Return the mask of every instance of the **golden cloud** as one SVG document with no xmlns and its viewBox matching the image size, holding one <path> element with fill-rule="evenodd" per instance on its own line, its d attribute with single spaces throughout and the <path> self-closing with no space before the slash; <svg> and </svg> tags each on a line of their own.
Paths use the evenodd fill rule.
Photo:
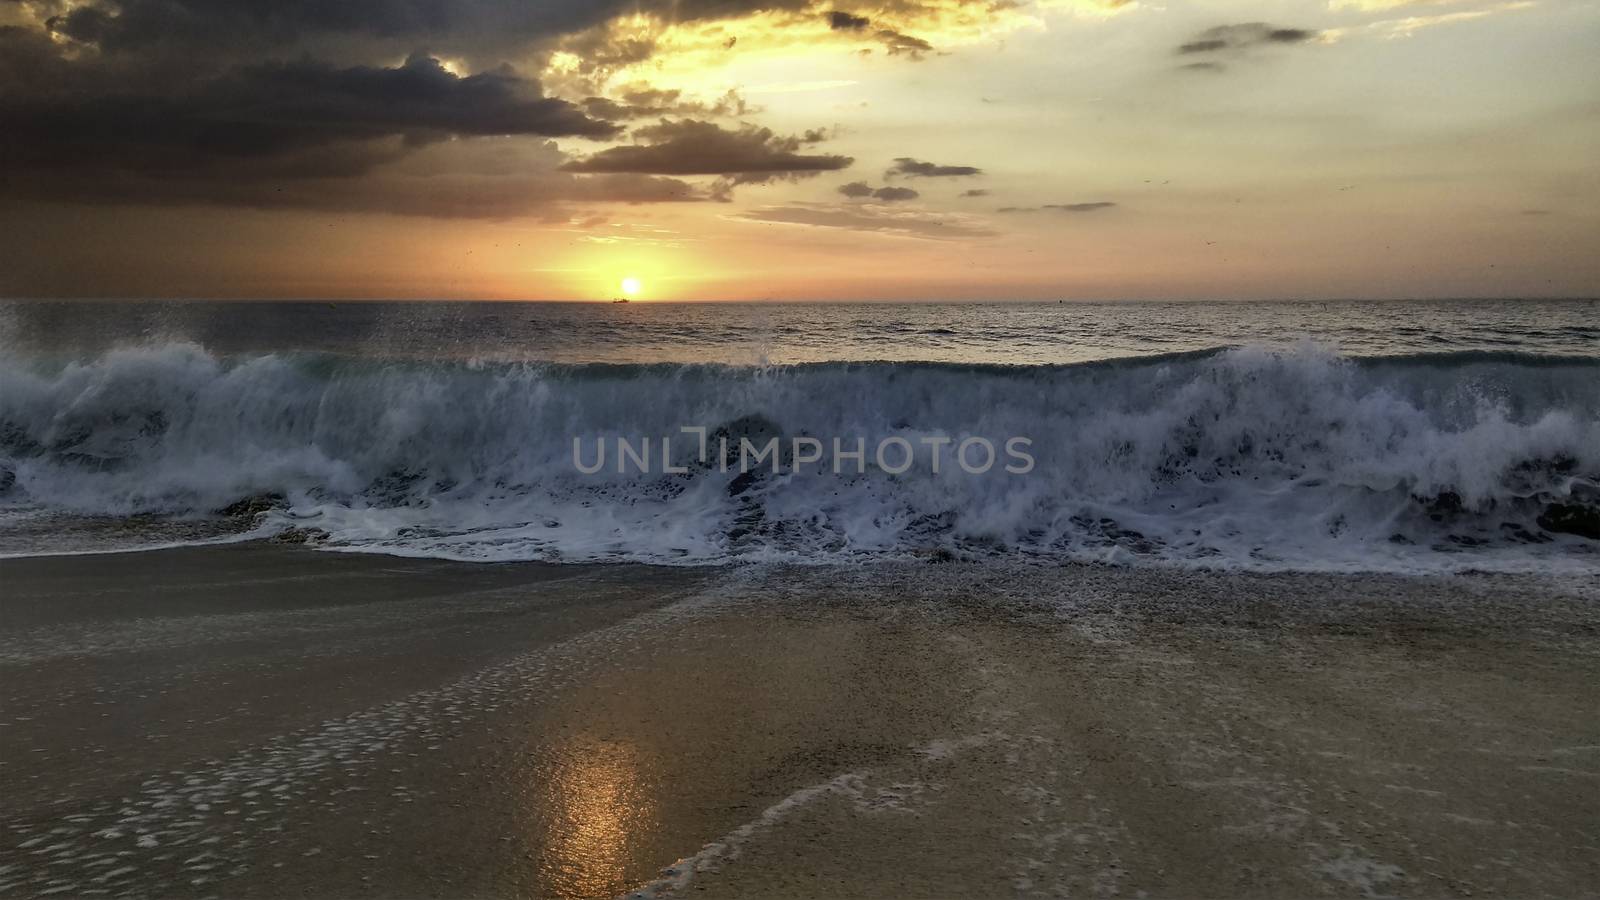
<svg viewBox="0 0 1600 900">
<path fill-rule="evenodd" d="M 692 91 L 698 86 L 712 91 L 715 74 L 735 59 L 745 64 L 764 58 L 778 63 L 835 51 L 902 57 L 908 61 L 993 41 L 1019 30 L 1044 27 L 1044 13 L 1066 12 L 1089 16 L 1107 16 L 1136 8 L 1134 0 L 1041 0 L 1027 5 L 1006 0 L 891 0 L 874 6 L 856 7 L 847 12 L 814 3 L 797 9 L 774 9 L 724 19 L 674 22 L 647 12 L 625 15 L 560 40 L 544 60 L 542 79 L 550 91 L 564 96 L 601 95 L 625 83 L 666 84 Z"/>
</svg>

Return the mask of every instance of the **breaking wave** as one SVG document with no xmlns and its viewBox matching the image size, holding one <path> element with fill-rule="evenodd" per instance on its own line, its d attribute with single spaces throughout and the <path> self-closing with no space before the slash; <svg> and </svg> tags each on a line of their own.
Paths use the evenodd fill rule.
<svg viewBox="0 0 1600 900">
<path fill-rule="evenodd" d="M 631 560 L 659 562 L 992 556 L 1279 569 L 1432 571 L 1467 568 L 1600 570 L 1600 358 L 1478 353 L 1351 359 L 1311 345 L 1282 349 L 1247 348 L 1063 366 L 1007 367 L 912 363 L 833 363 L 777 367 L 399 363 L 298 353 L 221 358 L 192 343 L 118 349 L 93 360 L 45 368 L 16 359 L 0 364 L 0 520 L 39 515 L 145 521 L 248 519 L 262 531 L 339 548 L 466 559 Z M 904 437 L 918 457 L 905 473 L 889 474 L 868 453 L 864 471 L 820 465 L 743 473 L 712 462 L 682 472 L 580 471 L 574 464 L 574 437 L 591 463 L 598 442 L 671 438 L 675 460 L 694 459 L 698 440 L 682 427 L 704 426 L 712 436 L 879 442 Z M 1030 439 L 1033 471 L 969 473 L 946 456 L 937 474 L 931 459 L 938 438 Z"/>
</svg>

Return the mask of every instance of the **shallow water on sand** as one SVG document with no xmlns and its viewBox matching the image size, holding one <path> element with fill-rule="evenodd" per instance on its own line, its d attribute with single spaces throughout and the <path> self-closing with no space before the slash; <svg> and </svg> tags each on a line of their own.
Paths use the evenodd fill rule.
<svg viewBox="0 0 1600 900">
<path fill-rule="evenodd" d="M 215 896 L 473 896 L 612 897 L 639 888 L 658 896 L 1053 896 L 1110 893 L 1132 896 L 1575 896 L 1588 884 L 1596 754 L 1594 587 L 1537 577 L 1258 576 L 1080 566 L 922 565 L 685 568 L 457 564 L 251 546 L 6 562 L 6 614 L 0 618 L 0 894 Z"/>
</svg>

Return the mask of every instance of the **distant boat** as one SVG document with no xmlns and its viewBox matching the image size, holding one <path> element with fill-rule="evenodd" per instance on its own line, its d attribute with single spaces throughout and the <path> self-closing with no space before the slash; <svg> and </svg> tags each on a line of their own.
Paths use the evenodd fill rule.
<svg viewBox="0 0 1600 900">
<path fill-rule="evenodd" d="M 631 302 L 626 298 L 618 298 L 610 302 L 617 304 L 623 304 Z"/>
</svg>

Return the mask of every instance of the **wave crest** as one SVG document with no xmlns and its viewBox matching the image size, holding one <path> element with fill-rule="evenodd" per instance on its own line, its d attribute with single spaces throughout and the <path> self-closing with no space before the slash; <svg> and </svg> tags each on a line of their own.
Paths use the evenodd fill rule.
<svg viewBox="0 0 1600 900">
<path fill-rule="evenodd" d="M 1250 348 L 1066 366 L 1019 367 L 900 363 L 836 363 L 781 367 L 393 363 L 286 354 L 221 359 L 192 343 L 122 349 L 46 372 L 8 362 L 0 371 L 0 508 L 97 516 L 264 514 L 272 528 L 313 528 L 335 546 L 473 559 L 832 559 L 862 555 L 1005 553 L 1057 559 L 1147 560 L 1265 568 L 1402 569 L 1595 565 L 1592 544 L 1579 538 L 1600 497 L 1600 360 L 1483 353 L 1351 360 L 1317 347 Z M 676 460 L 694 457 L 696 439 L 682 427 L 724 428 L 759 419 L 776 436 L 910 441 L 919 456 L 908 472 L 891 475 L 868 460 L 866 472 L 809 469 L 745 476 L 708 464 L 685 473 L 581 472 L 573 465 L 573 440 L 672 439 Z M 929 439 L 1031 439 L 1032 472 L 973 475 L 948 463 L 933 473 Z"/>
</svg>

